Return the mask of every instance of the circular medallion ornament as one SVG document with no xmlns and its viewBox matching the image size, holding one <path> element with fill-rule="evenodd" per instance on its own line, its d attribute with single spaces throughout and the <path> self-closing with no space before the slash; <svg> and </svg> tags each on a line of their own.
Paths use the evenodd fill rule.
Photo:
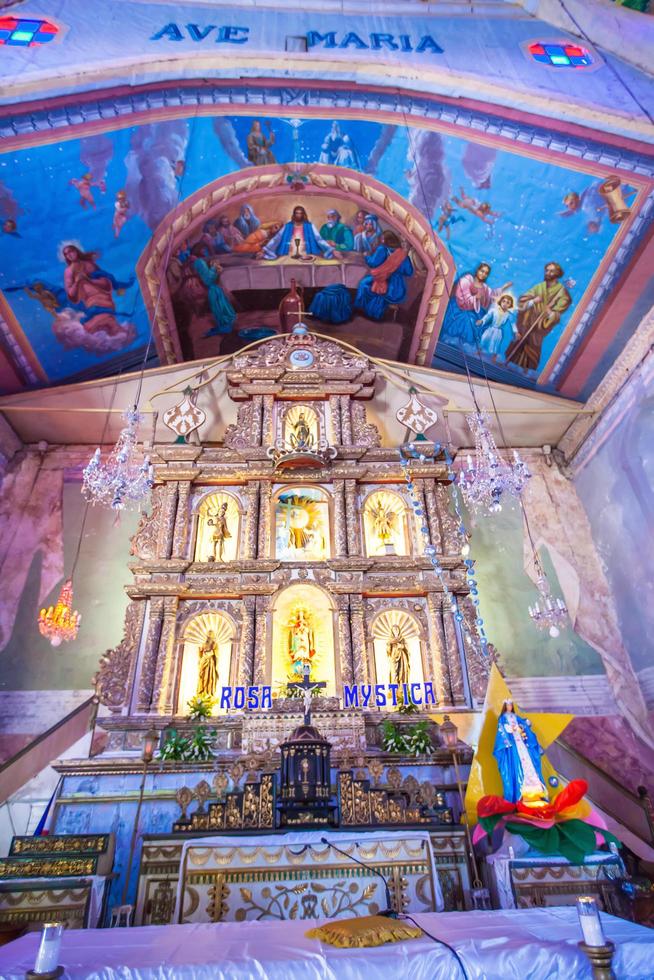
<svg viewBox="0 0 654 980">
<path fill-rule="evenodd" d="M 315 358 L 313 352 L 305 348 L 297 348 L 289 354 L 289 360 L 291 365 L 296 368 L 308 368 L 312 366 Z"/>
</svg>

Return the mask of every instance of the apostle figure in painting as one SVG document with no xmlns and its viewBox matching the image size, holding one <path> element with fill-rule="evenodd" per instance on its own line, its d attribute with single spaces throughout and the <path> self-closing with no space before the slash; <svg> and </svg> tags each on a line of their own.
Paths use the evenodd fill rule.
<svg viewBox="0 0 654 980">
<path fill-rule="evenodd" d="M 537 372 L 539 365 L 543 341 L 559 322 L 563 313 L 571 306 L 572 298 L 567 289 L 560 281 L 564 271 L 558 263 L 551 262 L 546 264 L 544 271 L 544 281 L 537 284 L 518 298 L 518 315 L 517 324 L 518 336 L 509 346 L 506 352 L 506 360 L 527 371 Z"/>
<path fill-rule="evenodd" d="M 309 665 L 315 654 L 315 644 L 314 633 L 311 627 L 305 610 L 301 608 L 291 615 L 289 623 L 289 655 L 294 673 L 302 676 L 304 666 Z"/>
<path fill-rule="evenodd" d="M 234 225 L 244 238 L 258 229 L 261 223 L 256 215 L 250 205 L 246 203 L 241 206 L 239 216 L 234 220 Z"/>
<path fill-rule="evenodd" d="M 278 222 L 262 223 L 256 230 L 246 235 L 239 244 L 232 246 L 233 254 L 253 255 L 257 256 L 261 254 L 264 246 L 269 239 L 279 231 L 281 226 Z"/>
<path fill-rule="evenodd" d="M 304 412 L 300 412 L 298 417 L 293 426 L 289 441 L 293 450 L 298 451 L 306 450 L 311 451 L 314 447 L 314 438 L 307 423 Z"/>
<path fill-rule="evenodd" d="M 227 215 L 223 215 L 216 219 L 211 219 L 204 224 L 202 240 L 206 242 L 213 253 L 228 254 L 237 246 L 243 242 L 244 237 L 237 227 L 232 225 Z"/>
<path fill-rule="evenodd" d="M 348 167 L 352 169 L 360 169 L 360 162 L 357 151 L 348 135 L 344 135 L 342 144 L 337 152 L 335 162 L 336 166 Z"/>
<path fill-rule="evenodd" d="M 287 255 L 304 257 L 310 255 L 318 256 L 322 253 L 327 258 L 334 258 L 334 249 L 320 234 L 314 224 L 310 222 L 304 206 L 294 206 L 291 218 L 275 236 L 264 246 L 263 255 L 266 259 L 274 259 Z"/>
<path fill-rule="evenodd" d="M 371 273 L 363 277 L 358 286 L 354 304 L 365 316 L 378 321 L 383 319 L 388 306 L 401 303 L 406 297 L 407 289 L 405 279 L 412 276 L 414 270 L 407 251 L 393 231 L 385 231 L 382 237 L 382 242 L 371 256 L 365 258 L 366 264 L 372 269 Z"/>
<path fill-rule="evenodd" d="M 354 243 L 355 251 L 359 252 L 365 255 L 372 255 L 382 242 L 382 230 L 378 218 L 372 214 L 366 214 L 363 221 L 362 230 L 355 234 Z"/>
<path fill-rule="evenodd" d="M 208 511 L 208 525 L 213 527 L 212 534 L 212 555 L 207 559 L 211 562 L 218 560 L 223 561 L 225 540 L 231 537 L 226 516 L 228 506 L 228 502 L 224 502 L 216 512 Z"/>
<path fill-rule="evenodd" d="M 208 630 L 203 644 L 198 651 L 198 683 L 195 697 L 205 697 L 214 698 L 218 679 L 218 647 L 214 630 Z"/>
<path fill-rule="evenodd" d="M 260 121 L 256 120 L 252 122 L 251 129 L 247 137 L 247 156 L 249 161 L 256 166 L 260 166 L 270 164 L 274 164 L 276 161 L 271 149 L 275 141 L 275 135 L 269 123 L 267 126 L 268 130 L 267 137 L 263 132 Z"/>
<path fill-rule="evenodd" d="M 541 759 L 542 751 L 532 729 L 530 720 L 515 714 L 513 701 L 509 699 L 504 702 L 497 726 L 497 732 L 493 752 L 496 759 L 503 785 L 503 796 L 508 802 L 516 803 L 523 797 L 529 800 L 536 800 L 548 795 L 542 777 Z"/>
<path fill-rule="evenodd" d="M 352 251 L 354 247 L 354 240 L 352 232 L 349 227 L 342 222 L 340 213 L 334 209 L 329 209 L 326 214 L 327 219 L 320 229 L 320 236 L 338 251 Z"/>
<path fill-rule="evenodd" d="M 193 262 L 193 269 L 200 280 L 207 288 L 209 306 L 214 322 L 214 327 L 205 333 L 206 337 L 218 334 L 225 334 L 230 332 L 236 319 L 236 313 L 225 292 L 219 284 L 220 273 L 222 269 L 216 257 L 206 258 L 200 256 L 203 246 L 197 245 L 190 251 L 198 255 Z"/>
<path fill-rule="evenodd" d="M 320 164 L 334 164 L 336 161 L 337 154 L 343 143 L 343 138 L 341 134 L 339 122 L 333 121 L 331 125 L 330 131 L 322 142 L 320 151 L 319 160 Z"/>
<path fill-rule="evenodd" d="M 408 648 L 399 625 L 395 624 L 391 628 L 391 634 L 386 646 L 386 650 L 389 661 L 390 675 L 390 683 L 401 685 L 409 682 L 410 674 L 410 657 Z"/>
<path fill-rule="evenodd" d="M 440 338 L 444 342 L 460 346 L 475 353 L 481 334 L 478 325 L 490 308 L 492 303 L 513 284 L 509 281 L 499 288 L 491 288 L 487 281 L 491 272 L 491 266 L 485 262 L 481 262 L 473 273 L 467 273 L 460 277 L 455 286 L 454 292 L 449 301 Z"/>
</svg>

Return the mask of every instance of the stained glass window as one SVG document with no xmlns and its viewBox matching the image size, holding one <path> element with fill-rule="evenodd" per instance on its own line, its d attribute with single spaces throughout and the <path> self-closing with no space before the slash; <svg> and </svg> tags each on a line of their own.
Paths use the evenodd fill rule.
<svg viewBox="0 0 654 980">
<path fill-rule="evenodd" d="M 39 19 L 28 19 L 5 16 L 0 18 L 0 44 L 23 46 L 33 46 L 53 40 L 59 29 L 52 23 Z"/>
<path fill-rule="evenodd" d="M 591 65 L 593 60 L 588 50 L 576 44 L 568 43 L 535 42 L 528 45 L 529 52 L 535 61 L 554 67 L 568 67 L 579 68 Z"/>
</svg>

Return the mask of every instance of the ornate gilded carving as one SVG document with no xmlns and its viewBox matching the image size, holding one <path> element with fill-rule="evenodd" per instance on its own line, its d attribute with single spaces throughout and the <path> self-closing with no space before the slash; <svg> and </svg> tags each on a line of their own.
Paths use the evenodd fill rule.
<svg viewBox="0 0 654 980">
<path fill-rule="evenodd" d="M 176 622 L 179 599 L 175 596 L 168 596 L 164 598 L 163 611 L 163 618 L 159 642 L 159 648 L 156 663 L 152 700 L 153 705 L 157 704 L 160 714 L 171 714 L 173 710 L 173 698 L 176 675 L 180 665 L 175 658 Z"/>
<path fill-rule="evenodd" d="M 352 656 L 354 675 L 354 682 L 360 684 L 366 684 L 370 682 L 367 646 L 364 625 L 364 605 L 362 597 L 358 595 L 350 595 L 352 647 Z"/>
<path fill-rule="evenodd" d="M 164 500 L 164 485 L 158 485 L 152 488 L 151 497 L 151 513 L 142 512 L 136 531 L 130 540 L 130 554 L 144 560 L 158 558 L 158 531 Z"/>
<path fill-rule="evenodd" d="M 451 497 L 451 491 L 449 485 L 438 482 L 435 487 L 435 491 L 440 528 L 441 547 L 444 555 L 460 555 L 460 544 L 458 532 L 458 522 L 452 510 Z"/>
<path fill-rule="evenodd" d="M 427 593 L 427 600 L 430 640 L 428 652 L 432 674 L 436 688 L 437 699 L 439 704 L 452 704 L 452 695 L 447 648 L 445 638 L 442 609 L 442 595 L 433 593 Z"/>
<path fill-rule="evenodd" d="M 154 690 L 155 674 L 159 649 L 159 644 L 163 622 L 164 600 L 163 596 L 153 596 L 150 600 L 147 633 L 144 646 L 137 704 L 137 711 L 148 711 L 152 708 Z"/>
<path fill-rule="evenodd" d="M 352 646 L 349 616 L 349 597 L 345 595 L 338 595 L 335 597 L 338 611 L 338 634 L 340 657 L 341 681 L 343 685 L 354 683 L 354 671 L 352 655 Z"/>
<path fill-rule="evenodd" d="M 269 482 L 263 482 L 260 487 L 260 497 L 258 539 L 258 558 L 264 558 L 268 557 L 270 553 L 271 535 L 271 508 L 272 486 Z"/>
<path fill-rule="evenodd" d="M 101 658 L 98 670 L 93 678 L 92 683 L 100 702 L 114 712 L 119 712 L 129 698 L 129 687 L 139 646 L 145 613 L 145 601 L 130 601 L 126 612 L 123 638 L 117 647 L 107 650 Z"/>
<path fill-rule="evenodd" d="M 345 488 L 345 502 L 347 534 L 348 556 L 358 556 L 362 555 L 361 525 L 359 517 L 359 511 L 357 499 L 357 484 L 355 480 L 351 479 L 344 480 Z"/>
<path fill-rule="evenodd" d="M 259 508 L 259 485 L 256 481 L 247 484 L 246 492 L 247 500 L 246 515 L 245 538 L 245 553 L 244 557 L 251 560 L 256 558 L 257 552 L 257 539 Z"/>
<path fill-rule="evenodd" d="M 164 487 L 162 508 L 158 526 L 157 552 L 160 557 L 167 558 L 172 556 L 173 539 L 176 515 L 178 487 L 178 483 L 174 480 L 166 483 Z"/>
<path fill-rule="evenodd" d="M 353 444 L 352 425 L 352 420 L 350 412 L 351 400 L 348 396 L 342 395 L 340 399 L 341 436 L 343 445 L 349 446 Z"/>
<path fill-rule="evenodd" d="M 176 515 L 174 527 L 173 538 L 172 557 L 179 558 L 185 557 L 187 552 L 188 534 L 190 519 L 189 498 L 191 486 L 190 480 L 179 481 L 178 488 L 178 498 Z"/>
<path fill-rule="evenodd" d="M 332 393 L 329 397 L 329 401 L 330 435 L 329 441 L 332 445 L 339 446 L 342 442 L 342 438 L 340 416 L 340 409 L 339 396 Z"/>
<path fill-rule="evenodd" d="M 443 608 L 442 612 L 447 658 L 449 669 L 453 704 L 465 703 L 465 694 L 461 658 L 453 616 L 449 609 Z"/>
<path fill-rule="evenodd" d="M 350 400 L 351 427 L 353 442 L 357 447 L 372 448 L 377 448 L 381 446 L 381 436 L 377 426 L 367 421 L 367 416 L 365 407 L 360 401 Z"/>
<path fill-rule="evenodd" d="M 247 781 L 242 790 L 238 789 L 236 779 L 234 791 L 227 792 L 225 783 L 221 782 L 220 800 L 206 805 L 211 793 L 211 789 L 206 781 L 201 781 L 193 792 L 184 786 L 184 799 L 180 799 L 181 789 L 176 796 L 182 810 L 180 817 L 173 825 L 173 833 L 185 833 L 198 830 L 214 830 L 273 829 L 275 825 L 275 774 L 265 772 L 258 781 Z M 188 817 L 186 811 L 189 804 L 188 796 L 198 799 L 198 808 Z"/>
<path fill-rule="evenodd" d="M 239 684 L 248 686 L 253 683 L 254 671 L 255 625 L 255 614 L 256 600 L 254 596 L 246 596 L 241 600 L 242 616 L 242 624 L 240 637 L 238 671 Z"/>
<path fill-rule="evenodd" d="M 255 438 L 253 428 L 257 415 L 256 409 L 261 406 L 256 406 L 254 401 L 249 401 L 239 406 L 237 414 L 237 422 L 228 426 L 225 432 L 224 441 L 225 446 L 235 449 L 243 449 L 255 445 L 260 445 L 260 438 Z"/>
</svg>

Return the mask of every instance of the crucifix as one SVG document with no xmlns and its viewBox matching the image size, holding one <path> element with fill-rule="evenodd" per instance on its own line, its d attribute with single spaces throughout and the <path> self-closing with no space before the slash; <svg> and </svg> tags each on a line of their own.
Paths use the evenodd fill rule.
<svg viewBox="0 0 654 980">
<path fill-rule="evenodd" d="M 302 682 L 288 682 L 287 687 L 291 689 L 298 689 L 303 691 L 304 719 L 303 724 L 307 726 L 311 725 L 311 717 L 312 691 L 315 689 L 321 689 L 327 686 L 325 682 L 310 682 L 310 664 L 305 664 L 303 668 L 303 678 Z"/>
</svg>

